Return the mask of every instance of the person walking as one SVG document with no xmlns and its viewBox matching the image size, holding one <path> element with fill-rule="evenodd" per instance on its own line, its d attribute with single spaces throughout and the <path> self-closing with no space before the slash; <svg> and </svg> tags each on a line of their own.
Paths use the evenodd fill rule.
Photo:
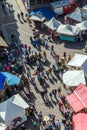
<svg viewBox="0 0 87 130">
<path fill-rule="evenodd" d="M 54 47 L 52 44 L 51 49 L 51 55 L 55 54 Z"/>
<path fill-rule="evenodd" d="M 24 13 L 22 12 L 21 11 L 20 15 L 23 20 L 24 20 Z"/>
<path fill-rule="evenodd" d="M 58 119 L 55 123 L 56 128 L 59 130 L 60 130 L 61 126 L 61 123 Z"/>
<path fill-rule="evenodd" d="M 20 14 L 18 12 L 17 17 L 18 15 L 18 19 L 20 22 Z"/>
<path fill-rule="evenodd" d="M 51 100 L 52 100 L 52 93 L 50 91 L 49 95 Z"/>
<path fill-rule="evenodd" d="M 42 112 L 41 110 L 38 114 L 38 124 L 41 125 L 43 117 Z"/>
<path fill-rule="evenodd" d="M 64 59 L 67 60 L 66 56 L 66 52 L 64 52 L 63 55 Z"/>
</svg>

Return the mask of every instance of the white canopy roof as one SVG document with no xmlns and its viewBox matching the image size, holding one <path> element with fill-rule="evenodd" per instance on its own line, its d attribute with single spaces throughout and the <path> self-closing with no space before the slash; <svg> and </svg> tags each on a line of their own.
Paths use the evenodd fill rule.
<svg viewBox="0 0 87 130">
<path fill-rule="evenodd" d="M 76 53 L 69 62 L 68 65 L 71 66 L 77 67 L 81 67 L 87 59 L 87 55 L 79 54 Z"/>
<path fill-rule="evenodd" d="M 56 30 L 62 23 L 57 20 L 53 17 L 51 20 L 45 23 L 46 26 L 53 30 Z"/>
<path fill-rule="evenodd" d="M 6 130 L 7 126 L 5 124 L 1 123 L 0 124 L 0 130 Z"/>
<path fill-rule="evenodd" d="M 77 11 L 71 13 L 66 16 L 69 18 L 75 20 L 75 21 L 82 22 L 82 19 L 81 12 L 77 10 Z"/>
<path fill-rule="evenodd" d="M 87 30 L 87 21 L 86 20 L 81 23 L 76 24 L 77 28 L 78 26 L 81 31 Z"/>
<path fill-rule="evenodd" d="M 57 30 L 58 33 L 61 34 L 72 36 L 78 35 L 79 31 L 79 28 L 75 26 L 69 25 L 70 24 L 66 25 L 60 25 Z"/>
<path fill-rule="evenodd" d="M 83 69 L 86 77 L 87 75 L 87 55 L 79 54 L 75 54 L 71 60 L 69 61 L 68 65 L 71 66 L 77 67 L 81 67 L 81 69 Z"/>
<path fill-rule="evenodd" d="M 32 15 L 29 19 L 33 20 L 34 21 L 38 21 L 43 22 L 45 19 L 45 17 L 34 15 Z"/>
<path fill-rule="evenodd" d="M 18 117 L 24 114 L 25 112 L 25 108 L 28 108 L 28 104 L 23 100 L 19 94 L 15 95 L 7 100 L 1 103 L 0 106 L 0 120 L 3 121 L 7 122 L 11 121 L 17 117 Z"/>
<path fill-rule="evenodd" d="M 70 71 L 67 71 L 67 72 L 63 74 L 63 83 L 68 86 L 77 86 L 81 83 L 86 84 L 84 75 L 84 71 L 82 70 L 74 70 Z"/>
<path fill-rule="evenodd" d="M 16 105 L 25 109 L 29 107 L 29 106 L 19 94 L 15 94 L 17 95 L 12 96 L 9 100 Z"/>
<path fill-rule="evenodd" d="M 87 10 L 87 5 L 86 5 L 82 7 L 83 9 Z"/>
</svg>

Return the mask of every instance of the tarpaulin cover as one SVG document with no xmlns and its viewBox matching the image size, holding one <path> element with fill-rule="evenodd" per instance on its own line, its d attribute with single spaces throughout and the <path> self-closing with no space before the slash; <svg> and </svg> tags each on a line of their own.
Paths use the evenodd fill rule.
<svg viewBox="0 0 87 130">
<path fill-rule="evenodd" d="M 8 85 L 16 85 L 20 83 L 20 78 L 15 75 L 12 74 L 7 72 L 2 72 L 0 73 L 6 77 L 7 86 Z"/>
<path fill-rule="evenodd" d="M 6 76 L 4 76 L 1 72 L 0 74 L 0 90 L 4 88 L 4 82 L 6 78 Z"/>
<path fill-rule="evenodd" d="M 82 110 L 82 109 L 87 107 L 87 87 L 81 83 L 82 84 L 78 84 L 80 85 L 75 89 L 74 93 L 73 93 L 65 98 L 67 99 L 67 100 L 72 107 L 75 112 L 77 112 L 81 110 Z"/>
<path fill-rule="evenodd" d="M 56 30 L 62 23 L 57 20 L 53 17 L 50 21 L 49 21 L 44 24 L 49 28 L 53 30 Z"/>
<path fill-rule="evenodd" d="M 42 16 L 48 19 L 52 19 L 51 18 L 56 16 L 56 13 L 55 13 L 48 8 L 46 7 L 41 7 L 43 8 L 39 8 L 35 9 L 29 13 L 29 16 L 40 14 Z"/>
<path fill-rule="evenodd" d="M 7 100 L 1 103 L 0 104 L 0 122 L 2 120 L 6 122 L 6 123 L 10 121 L 11 121 L 16 118 L 24 115 L 25 111 L 25 109 L 29 107 L 29 106 L 22 98 L 19 94 L 17 94 L 13 96 Z"/>
<path fill-rule="evenodd" d="M 77 86 L 81 83 L 86 84 L 85 80 L 84 71 L 82 70 L 72 70 L 65 72 L 63 75 L 63 83 L 68 86 L 70 87 L 73 86 L 73 87 Z"/>
<path fill-rule="evenodd" d="M 87 130 L 87 114 L 83 113 L 79 113 L 73 116 L 73 130 Z"/>
</svg>

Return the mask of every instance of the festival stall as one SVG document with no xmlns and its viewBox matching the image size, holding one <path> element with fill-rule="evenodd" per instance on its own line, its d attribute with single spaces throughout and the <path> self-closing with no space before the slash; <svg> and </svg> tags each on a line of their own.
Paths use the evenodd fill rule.
<svg viewBox="0 0 87 130">
<path fill-rule="evenodd" d="M 73 116 L 73 130 L 87 130 L 87 114 L 85 113 L 79 113 Z"/>
<path fill-rule="evenodd" d="M 77 28 L 78 26 L 80 30 L 80 35 L 84 37 L 84 36 L 87 37 L 87 21 L 86 20 L 81 23 L 76 24 Z"/>
<path fill-rule="evenodd" d="M 45 19 L 46 18 L 42 16 L 38 14 L 39 15 L 32 15 L 30 18 L 30 20 L 41 22 L 43 22 Z"/>
<path fill-rule="evenodd" d="M 43 23 L 48 27 L 47 30 L 50 34 L 53 34 L 51 33 L 55 34 L 55 31 L 62 23 L 57 20 L 53 17 L 50 21 Z M 48 31 L 48 30 L 49 30 L 50 31 Z"/>
<path fill-rule="evenodd" d="M 75 87 L 79 85 L 81 83 L 86 84 L 85 80 L 84 71 L 82 70 L 70 70 L 72 71 L 68 71 L 63 74 L 63 83 L 69 87 Z"/>
<path fill-rule="evenodd" d="M 1 123 L 2 121 L 6 123 L 9 127 L 10 129 L 15 128 L 22 123 L 27 120 L 25 113 L 25 109 L 29 107 L 28 105 L 22 98 L 19 94 L 17 94 L 13 96 L 7 100 L 1 103 L 0 104 L 0 119 Z"/>
<path fill-rule="evenodd" d="M 67 24 L 69 25 L 60 25 L 57 30 L 58 35 L 59 33 L 59 37 L 61 40 L 65 40 L 75 42 L 78 40 L 79 28 L 75 26 L 74 26 Z"/>
<path fill-rule="evenodd" d="M 31 19 L 33 18 L 31 17 L 39 19 L 39 21 L 35 21 L 35 20 L 34 18 L 34 22 L 36 26 L 40 26 L 41 27 L 43 23 L 42 23 L 45 19 L 49 20 L 53 17 L 56 17 L 57 14 L 52 11 L 47 7 L 41 7 L 43 8 L 39 8 L 32 10 L 29 14 L 29 19 Z M 35 17 L 35 16 L 36 16 L 37 17 Z M 40 18 L 38 18 L 38 17 L 39 17 Z"/>
<path fill-rule="evenodd" d="M 0 130 L 10 130 L 8 126 L 6 124 L 2 123 L 0 123 Z"/>
<path fill-rule="evenodd" d="M 87 21 L 86 20 L 81 23 L 76 24 L 77 27 L 79 27 L 80 31 L 84 31 L 87 30 Z"/>
<path fill-rule="evenodd" d="M 87 55 L 82 54 L 78 54 L 76 53 L 68 63 L 68 66 L 79 68 L 79 69 L 84 70 L 84 73 L 86 77 L 87 75 Z"/>
<path fill-rule="evenodd" d="M 86 86 L 81 83 L 78 85 L 78 86 L 71 95 L 67 96 L 66 99 L 69 103 L 75 112 L 78 112 L 86 108 L 87 108 L 87 86 Z"/>
<path fill-rule="evenodd" d="M 75 25 L 77 23 L 82 22 L 82 17 L 81 13 L 80 8 L 75 8 L 77 9 L 73 12 L 66 15 L 67 18 L 70 24 Z"/>
<path fill-rule="evenodd" d="M 81 12 L 83 19 L 83 20 L 87 20 L 87 5 L 86 5 L 81 8 Z"/>
</svg>

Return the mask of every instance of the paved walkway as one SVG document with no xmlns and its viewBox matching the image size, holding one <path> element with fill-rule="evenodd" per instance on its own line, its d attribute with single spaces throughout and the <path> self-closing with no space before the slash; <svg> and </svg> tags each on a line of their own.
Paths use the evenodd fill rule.
<svg viewBox="0 0 87 130">
<path fill-rule="evenodd" d="M 29 39 L 33 32 L 32 31 L 33 28 L 28 25 L 28 24 L 23 22 L 23 24 L 21 24 L 18 20 L 17 15 L 17 13 L 20 13 L 20 9 L 24 12 L 26 13 L 25 9 L 21 1 L 22 0 L 9 0 L 7 1 L 13 4 L 14 11 L 15 10 L 14 14 L 14 18 L 15 20 L 16 18 L 17 22 L 11 25 L 11 24 L 5 26 L 5 34 L 7 38 L 13 31 L 16 35 L 17 35 L 20 41 L 20 42 L 25 43 L 28 45 L 31 45 L 31 46 L 34 51 L 38 51 L 34 48 L 33 47 L 30 43 Z M 37 111 L 42 111 L 44 116 L 45 116 L 51 113 L 52 114 L 56 115 L 56 119 L 61 119 L 62 117 L 62 116 L 58 108 L 57 103 L 57 102 L 53 96 L 53 102 L 51 102 L 51 106 L 54 106 L 52 107 L 48 107 L 44 102 L 41 96 L 38 92 L 37 93 L 31 84 L 31 93 L 32 93 L 30 98 L 33 103 L 34 101 Z M 84 53 L 83 48 L 84 50 L 84 43 L 80 44 L 79 43 L 75 44 L 75 43 L 66 42 L 66 43 L 59 40 L 57 44 L 54 42 L 49 42 L 49 48 L 53 43 L 55 51 L 55 52 L 60 55 L 61 58 L 62 56 L 64 51 L 67 52 L 67 56 L 70 53 L 72 55 L 76 52 L 80 53 Z M 48 90 L 48 92 L 50 92 L 55 88 L 56 90 L 60 86 L 62 90 L 62 93 L 65 95 L 67 95 L 65 88 L 64 88 L 62 83 L 58 80 L 56 76 L 53 73 L 54 79 L 54 81 L 52 77 L 50 77 L 50 80 L 46 80 L 46 82 L 48 85 L 46 86 Z M 50 51 L 45 49 L 46 48 L 42 47 L 41 48 L 43 52 L 45 50 L 47 54 L 47 58 L 49 62 L 49 65 L 51 65 L 55 64 L 55 62 L 53 58 L 50 54 Z M 32 125 L 32 121 L 29 120 L 26 124 L 28 128 L 29 129 L 34 130 L 34 129 Z M 36 78 L 36 83 L 39 90 L 43 90 L 43 89 L 38 82 Z M 34 72 L 34 69 L 30 68 L 32 73 Z M 45 65 L 45 69 L 48 69 L 48 67 L 49 66 Z M 10 22 L 16 22 L 14 21 L 16 20 L 12 21 Z M 61 130 L 65 129 L 63 128 L 63 126 Z M 42 31 L 41 32 L 42 34 Z"/>
</svg>

